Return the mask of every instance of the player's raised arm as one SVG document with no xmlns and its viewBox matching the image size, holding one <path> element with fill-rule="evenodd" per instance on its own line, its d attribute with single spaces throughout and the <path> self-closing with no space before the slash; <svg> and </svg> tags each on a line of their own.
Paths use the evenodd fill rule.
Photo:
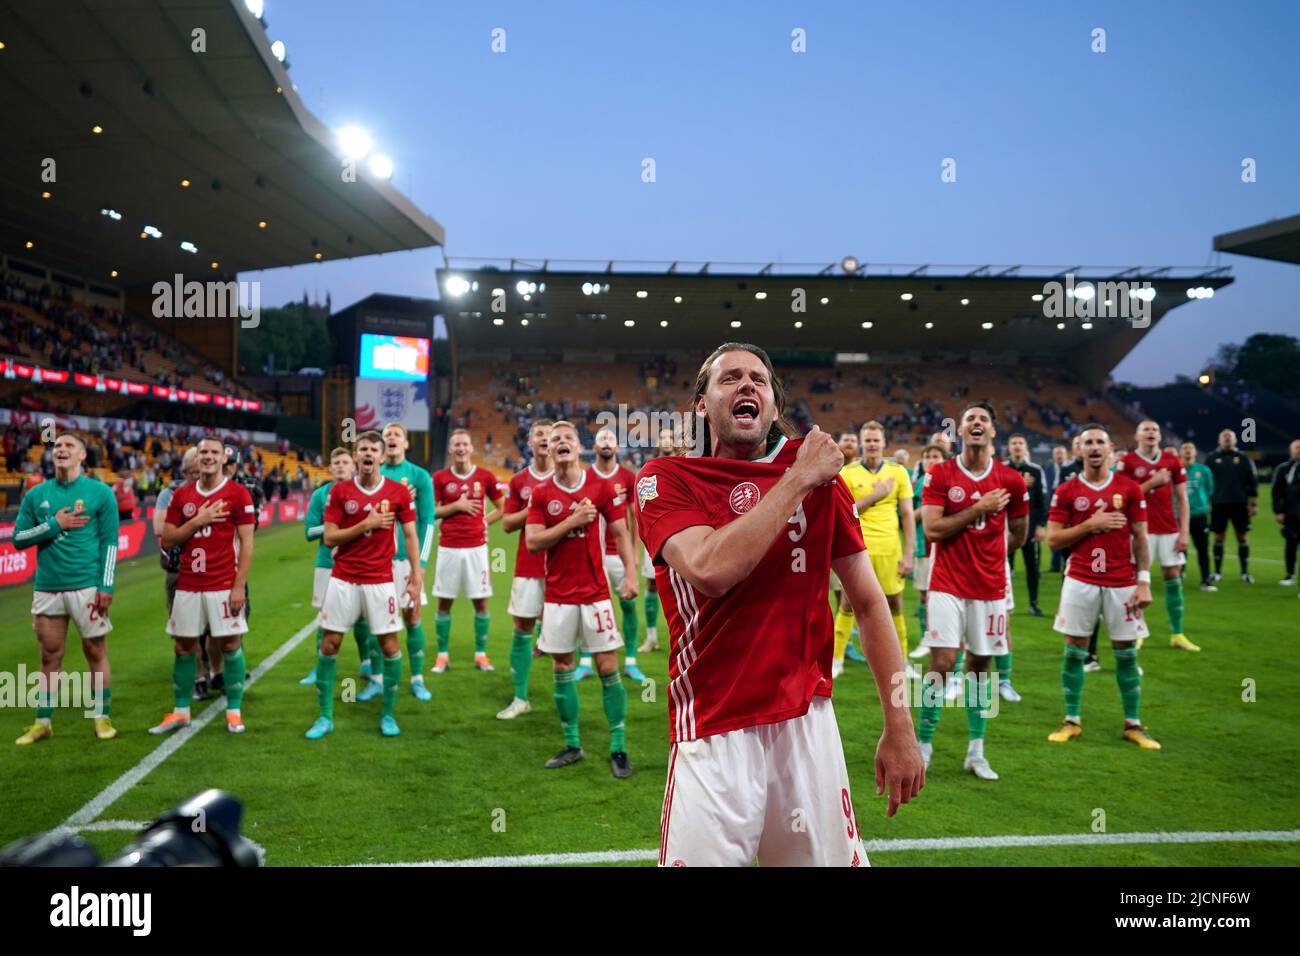
<svg viewBox="0 0 1300 956">
<path fill-rule="evenodd" d="M 526 546 L 529 551 L 534 553 L 547 550 L 566 536 L 573 529 L 586 526 L 596 519 L 597 512 L 595 506 L 586 500 L 583 506 L 576 509 L 561 522 L 552 527 L 548 528 L 543 524 L 530 521 L 525 527 Z"/>
<path fill-rule="evenodd" d="M 661 549 L 664 560 L 698 591 L 708 597 L 720 597 L 752 573 L 778 534 L 785 530 L 789 519 L 812 489 L 836 477 L 843 465 L 843 455 L 834 439 L 814 426 L 798 451 L 795 463 L 753 509 L 717 530 L 702 524 L 685 528 L 666 540 Z M 657 475 L 661 488 L 672 482 L 667 472 Z"/>
<path fill-rule="evenodd" d="M 324 487 L 316 489 L 310 500 L 304 527 L 304 533 L 307 541 L 318 541 L 322 539 L 325 527 L 324 520 L 325 500 L 328 494 Z"/>
<path fill-rule="evenodd" d="M 384 512 L 372 509 L 363 520 L 350 527 L 342 529 L 327 518 L 324 526 L 323 539 L 326 547 L 336 547 L 350 543 L 371 530 L 392 529 L 396 514 L 392 511 Z"/>
<path fill-rule="evenodd" d="M 64 518 L 73 514 L 69 508 L 60 509 L 53 518 L 42 522 L 36 521 L 35 495 L 28 493 L 22 498 L 13 536 L 14 547 L 20 549 L 41 545 L 58 537 L 64 529 Z"/>
<path fill-rule="evenodd" d="M 218 522 L 225 522 L 229 516 L 224 512 L 221 499 L 205 502 L 189 520 L 179 524 L 177 523 L 183 517 L 173 503 L 170 507 L 162 534 L 162 545 L 165 549 L 184 544 L 197 532 L 203 528 Z"/>
<path fill-rule="evenodd" d="M 894 816 L 899 805 L 910 801 L 924 786 L 924 764 L 907 704 L 907 687 L 902 653 L 889 608 L 866 551 L 862 550 L 832 561 L 832 566 L 854 610 L 863 651 L 875 681 L 884 719 L 884 728 L 875 757 L 877 793 L 889 792 L 886 816 Z"/>
</svg>

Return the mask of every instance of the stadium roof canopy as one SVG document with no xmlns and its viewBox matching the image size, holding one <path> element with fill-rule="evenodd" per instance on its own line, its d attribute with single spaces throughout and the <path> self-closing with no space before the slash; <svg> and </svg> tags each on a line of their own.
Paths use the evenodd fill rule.
<svg viewBox="0 0 1300 956">
<path fill-rule="evenodd" d="M 302 105 L 284 65 L 271 52 L 272 38 L 242 0 L 60 0 L 56 4 L 0 0 L 0 141 L 0 250 L 82 276 L 137 288 L 179 273 L 229 276 L 237 272 L 312 262 L 318 254 L 330 260 L 443 244 L 444 228 L 359 161 L 355 182 L 344 182 L 335 134 Z M 45 160 L 54 159 L 54 182 L 41 179 Z M 139 238 L 146 224 L 160 231 L 163 239 Z M 195 31 L 202 29 L 205 52 L 194 52 Z M 121 213 L 120 221 L 100 213 L 107 208 Z M 197 254 L 181 250 L 181 241 L 194 244 Z"/>
<path fill-rule="evenodd" d="M 621 353 L 706 352 L 727 340 L 748 340 L 772 349 L 860 361 L 877 357 L 901 361 L 939 360 L 994 364 L 1067 365 L 1091 382 L 1099 382 L 1170 310 L 1232 283 L 1228 268 L 1044 266 L 860 265 L 848 272 L 841 263 L 576 263 L 512 260 L 472 265 L 453 258 L 439 273 L 445 319 L 456 350 L 507 355 L 582 350 Z M 1121 305 L 1114 282 L 1150 283 L 1149 325 L 1116 316 L 1086 318 L 1084 301 L 1065 295 L 1069 275 L 1075 288 L 1092 283 L 1094 307 L 1108 298 Z M 1062 284 L 1056 300 L 1068 314 L 1047 315 L 1053 281 Z M 493 311 L 494 297 L 506 311 Z"/>
<path fill-rule="evenodd" d="M 1272 220 L 1265 223 L 1216 236 L 1213 245 L 1215 250 L 1296 264 L 1300 264 L 1300 214 L 1283 219 Z"/>
</svg>

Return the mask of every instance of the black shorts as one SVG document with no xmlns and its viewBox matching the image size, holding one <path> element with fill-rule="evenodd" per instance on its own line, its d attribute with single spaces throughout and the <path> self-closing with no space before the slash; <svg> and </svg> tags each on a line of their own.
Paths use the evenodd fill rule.
<svg viewBox="0 0 1300 956">
<path fill-rule="evenodd" d="M 1225 533 L 1230 521 L 1233 526 L 1234 530 L 1239 537 L 1244 536 L 1250 529 L 1250 520 L 1246 503 L 1241 501 L 1236 503 L 1213 503 L 1211 511 L 1211 531 L 1217 535 Z"/>
</svg>

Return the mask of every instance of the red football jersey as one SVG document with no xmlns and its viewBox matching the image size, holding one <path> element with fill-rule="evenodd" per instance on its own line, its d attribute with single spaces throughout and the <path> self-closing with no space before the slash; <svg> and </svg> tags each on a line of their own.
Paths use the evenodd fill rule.
<svg viewBox="0 0 1300 956">
<path fill-rule="evenodd" d="M 554 474 L 533 490 L 527 523 L 552 527 L 562 522 L 587 497 L 598 510 L 597 520 L 582 528 L 574 529 L 546 552 L 545 602 L 562 604 L 588 604 L 610 598 L 610 590 L 603 563 L 603 549 L 600 532 L 601 520 L 612 522 L 625 516 L 626 505 L 617 502 L 612 485 L 599 477 L 590 469 L 583 469 L 581 482 L 572 490 L 559 485 Z"/>
<path fill-rule="evenodd" d="M 206 493 L 201 490 L 197 481 L 189 482 L 174 492 L 167 509 L 166 522 L 179 527 L 192 519 L 204 503 L 219 500 L 223 503 L 227 519 L 201 528 L 182 545 L 177 589 L 188 591 L 223 591 L 231 588 L 235 580 L 238 552 L 238 537 L 235 526 L 254 524 L 255 510 L 249 492 L 244 485 L 223 477 L 214 489 Z"/>
<path fill-rule="evenodd" d="M 595 475 L 611 483 L 619 504 L 626 506 L 635 478 L 632 472 L 624 466 L 617 466 L 611 475 L 602 474 L 593 464 L 592 470 Z M 606 522 L 601 522 L 601 531 L 605 544 L 605 554 L 617 556 L 618 551 L 612 536 L 608 532 Z"/>
<path fill-rule="evenodd" d="M 655 565 L 657 585 L 671 637 L 669 703 L 672 741 L 691 740 L 737 729 L 778 722 L 805 714 L 814 696 L 830 696 L 834 635 L 828 596 L 831 560 L 866 550 L 851 494 L 840 477 L 809 492 L 749 576 L 715 599 L 698 593 L 662 559 L 663 546 L 670 537 L 694 525 L 719 529 L 752 509 L 793 464 L 802 439 L 782 440 L 770 454 L 755 462 L 707 457 L 668 457 L 651 460 L 640 469 L 635 486 L 638 528 Z"/>
<path fill-rule="evenodd" d="M 548 472 L 543 475 L 536 473 L 531 465 L 512 476 L 510 480 L 504 506 L 507 514 L 527 510 L 533 490 L 548 479 L 554 472 Z M 519 539 L 514 574 L 517 578 L 544 578 L 546 574 L 546 552 L 528 552 L 526 545 L 526 529 L 522 527 L 519 531 Z"/>
<path fill-rule="evenodd" d="M 332 483 L 325 506 L 324 521 L 336 525 L 341 531 L 362 522 L 372 509 L 396 511 L 395 528 L 415 520 L 415 513 L 408 488 L 400 483 L 386 477 L 372 490 L 362 488 L 359 475 L 351 481 Z M 392 565 L 396 552 L 394 534 L 371 530 L 335 549 L 332 576 L 348 582 L 360 584 L 379 584 L 393 581 Z"/>
<path fill-rule="evenodd" d="M 1150 489 L 1144 493 L 1146 503 L 1150 534 L 1174 534 L 1179 530 L 1173 506 L 1174 487 L 1187 481 L 1186 471 L 1179 457 L 1164 450 L 1160 450 L 1155 460 L 1148 459 L 1135 449 L 1121 456 L 1116 466 L 1116 471 L 1125 474 L 1141 486 L 1159 469 L 1168 469 L 1171 481 Z"/>
<path fill-rule="evenodd" d="M 487 543 L 486 521 L 487 513 L 485 498 L 491 498 L 495 503 L 502 500 L 504 493 L 495 474 L 480 466 L 475 466 L 467 476 L 457 475 L 450 467 L 440 470 L 433 475 L 435 501 L 442 505 L 447 505 L 466 494 L 472 500 L 477 500 L 482 507 L 481 514 L 456 513 L 440 520 L 439 546 L 455 548 L 477 547 Z"/>
<path fill-rule="evenodd" d="M 1147 520 L 1147 506 L 1139 484 L 1121 474 L 1111 473 L 1102 485 L 1092 485 L 1078 475 L 1061 484 L 1055 491 L 1050 506 L 1048 520 L 1066 527 L 1073 527 L 1087 520 L 1097 510 L 1123 511 L 1129 522 L 1117 530 L 1087 535 L 1073 545 L 1067 564 L 1066 575 L 1082 582 L 1110 587 L 1130 586 L 1136 583 L 1136 567 L 1132 552 L 1131 525 Z"/>
<path fill-rule="evenodd" d="M 992 461 L 982 475 L 974 475 L 966 469 L 959 456 L 936 464 L 925 476 L 921 505 L 943 506 L 945 517 L 965 510 L 991 491 L 1002 487 L 1011 497 L 1002 511 L 982 517 L 951 538 L 933 542 L 930 589 L 965 599 L 986 601 L 1003 599 L 1006 595 L 1007 521 L 1029 513 L 1029 495 L 1024 480 L 1018 471 L 998 461 Z"/>
</svg>

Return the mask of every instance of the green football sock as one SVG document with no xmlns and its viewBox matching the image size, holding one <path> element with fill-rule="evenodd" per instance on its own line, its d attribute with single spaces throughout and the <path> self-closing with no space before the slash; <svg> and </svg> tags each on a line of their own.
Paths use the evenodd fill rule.
<svg viewBox="0 0 1300 956">
<path fill-rule="evenodd" d="M 637 652 L 639 633 L 639 623 L 635 600 L 620 599 L 620 603 L 626 659 L 630 661 L 635 661 Z"/>
<path fill-rule="evenodd" d="M 319 656 L 320 649 L 323 639 L 323 630 L 318 626 L 316 630 L 315 639 L 316 652 Z"/>
<path fill-rule="evenodd" d="M 579 700 L 574 679 L 576 667 L 565 670 L 555 670 L 554 675 L 554 697 L 564 736 L 566 746 L 577 748 L 581 747 L 579 728 Z"/>
<path fill-rule="evenodd" d="M 954 663 L 953 673 L 961 674 L 964 673 L 964 649 L 959 649 L 956 655 Z"/>
<path fill-rule="evenodd" d="M 539 640 L 541 635 L 542 626 L 542 622 L 539 618 L 534 624 L 533 633 L 534 641 Z"/>
<path fill-rule="evenodd" d="M 1086 649 L 1069 643 L 1065 644 L 1061 675 L 1066 717 L 1077 720 L 1081 715 L 1081 698 L 1085 677 L 1084 666 L 1088 657 Z"/>
<path fill-rule="evenodd" d="M 392 717 L 399 688 L 402 668 L 402 656 L 400 650 L 391 657 L 383 656 L 383 700 L 381 716 Z"/>
<path fill-rule="evenodd" d="M 517 629 L 513 632 L 509 658 L 514 695 L 518 699 L 527 701 L 529 678 L 533 659 L 532 648 L 533 640 L 531 631 L 521 631 Z"/>
<path fill-rule="evenodd" d="M 333 716 L 333 691 L 337 665 L 337 656 L 320 653 L 317 658 L 316 669 L 317 678 L 316 683 L 320 716 L 327 719 L 332 720 Z"/>
<path fill-rule="evenodd" d="M 659 607 L 659 601 L 657 592 L 647 592 L 645 599 L 645 620 L 647 628 L 656 628 L 657 622 Z"/>
<path fill-rule="evenodd" d="M 944 682 L 942 676 L 936 673 L 926 675 L 922 696 L 920 721 L 918 735 L 921 743 L 931 743 L 939 723 L 943 704 Z"/>
<path fill-rule="evenodd" d="M 246 660 L 242 644 L 233 651 L 227 650 L 223 651 L 223 656 L 225 663 L 225 689 L 227 700 L 227 710 L 238 711 L 241 706 L 246 674 Z"/>
<path fill-rule="evenodd" d="M 490 611 L 481 614 L 476 612 L 474 618 L 475 655 L 486 653 L 488 644 L 488 635 L 490 620 Z"/>
<path fill-rule="evenodd" d="M 368 661 L 370 656 L 369 645 L 369 631 L 365 624 L 363 619 L 358 619 L 353 629 L 354 639 L 356 643 L 358 652 L 358 659 L 362 662 Z"/>
<path fill-rule="evenodd" d="M 1012 666 L 1012 652 L 995 656 L 994 661 L 998 676 L 999 681 L 1011 682 Z"/>
<path fill-rule="evenodd" d="M 984 740 L 987 719 L 983 716 L 984 710 L 991 701 L 989 694 L 989 675 L 971 672 L 964 675 L 965 705 L 969 740 Z"/>
<path fill-rule="evenodd" d="M 111 704 L 112 688 L 106 687 L 101 690 L 96 698 L 95 705 L 95 710 L 96 716 L 100 716 L 107 717 L 111 716 Z"/>
<path fill-rule="evenodd" d="M 919 628 L 923 638 L 926 630 L 927 615 L 925 603 L 921 603 L 918 608 L 918 612 Z"/>
<path fill-rule="evenodd" d="M 600 675 L 604 708 L 610 728 L 610 754 L 626 751 L 625 734 L 625 722 L 627 710 L 627 698 L 620 671 L 616 669 L 608 674 Z"/>
<path fill-rule="evenodd" d="M 451 628 L 451 614 L 438 612 L 435 616 L 435 629 L 439 655 L 448 653 Z"/>
<path fill-rule="evenodd" d="M 1171 634 L 1183 634 L 1184 597 L 1181 577 L 1165 580 L 1165 603 L 1169 618 Z"/>
<path fill-rule="evenodd" d="M 425 658 L 426 638 L 422 623 L 407 627 L 407 647 L 410 660 L 410 672 L 412 681 L 423 680 Z"/>
<path fill-rule="evenodd" d="M 1127 647 L 1115 647 L 1114 652 L 1117 668 L 1116 675 L 1121 694 L 1125 720 L 1136 723 L 1141 721 L 1139 715 L 1141 692 L 1141 676 L 1138 671 L 1136 648 L 1131 644 Z"/>
<path fill-rule="evenodd" d="M 36 717 L 40 720 L 49 720 L 52 716 L 54 708 L 54 703 L 56 699 L 56 693 L 48 692 L 38 692 L 37 697 Z"/>
<path fill-rule="evenodd" d="M 189 708 L 194 687 L 197 666 L 197 654 L 192 654 L 174 655 L 173 666 L 173 690 L 176 709 Z"/>
</svg>

